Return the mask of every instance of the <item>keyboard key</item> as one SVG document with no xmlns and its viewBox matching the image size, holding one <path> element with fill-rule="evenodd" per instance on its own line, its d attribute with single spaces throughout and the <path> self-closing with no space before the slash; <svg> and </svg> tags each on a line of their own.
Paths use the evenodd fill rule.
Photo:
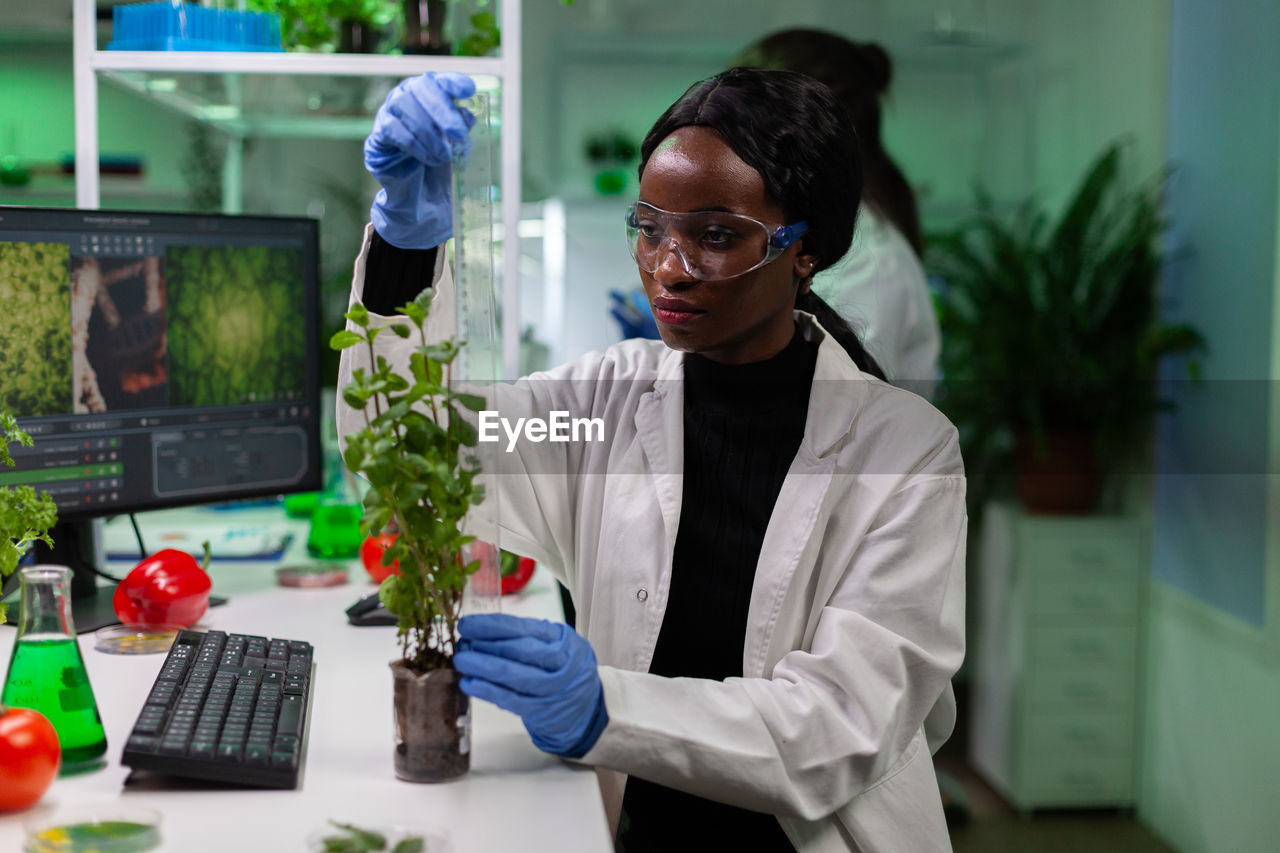
<svg viewBox="0 0 1280 853">
<path fill-rule="evenodd" d="M 154 751 L 159 746 L 159 738 L 148 736 L 135 733 L 128 739 L 126 749 L 148 752 Z"/>
<path fill-rule="evenodd" d="M 302 714 L 303 704 L 302 697 L 297 695 L 286 695 L 283 701 L 277 727 L 277 731 L 282 734 L 300 735 L 302 728 Z"/>
</svg>

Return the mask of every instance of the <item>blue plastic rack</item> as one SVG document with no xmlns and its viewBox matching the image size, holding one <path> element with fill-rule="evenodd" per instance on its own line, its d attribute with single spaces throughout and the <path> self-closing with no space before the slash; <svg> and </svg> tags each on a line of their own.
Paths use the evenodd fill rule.
<svg viewBox="0 0 1280 853">
<path fill-rule="evenodd" d="M 274 13 L 242 11 L 202 7 L 191 3 L 173 3 L 153 2 L 118 5 L 113 8 L 113 39 L 107 46 L 107 50 L 233 51 L 282 52 L 280 15 Z"/>
</svg>

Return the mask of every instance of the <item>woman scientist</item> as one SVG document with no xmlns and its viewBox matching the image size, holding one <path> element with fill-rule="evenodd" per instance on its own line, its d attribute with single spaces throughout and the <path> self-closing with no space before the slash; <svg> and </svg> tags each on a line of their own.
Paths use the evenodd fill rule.
<svg viewBox="0 0 1280 853">
<path fill-rule="evenodd" d="M 663 340 L 629 340 L 495 390 L 496 408 L 507 418 L 563 411 L 605 419 L 604 441 L 517 446 L 490 481 L 500 494 L 503 546 L 542 561 L 573 593 L 581 636 L 566 626 L 494 613 L 464 617 L 456 662 L 465 692 L 517 713 L 540 749 L 596 767 L 620 847 L 630 853 L 651 850 L 949 851 L 950 847 L 930 756 L 955 722 L 950 679 L 963 657 L 964 476 L 954 427 L 921 398 L 882 382 L 859 343 L 810 289 L 813 275 L 837 262 L 849 247 L 861 194 L 861 171 L 849 121 L 824 85 L 792 72 L 734 69 L 694 86 L 660 117 L 642 144 L 639 199 L 627 212 L 625 235 Z M 430 281 L 444 300 L 453 286 L 434 249 L 449 236 L 449 156 L 465 144 L 469 117 L 452 103 L 474 91 L 466 77 L 443 74 L 407 79 L 386 99 L 365 146 L 366 165 L 382 185 L 355 271 L 352 297 L 385 314 Z M 402 362 L 407 343 L 383 334 L 381 353 Z M 343 351 L 342 376 L 359 366 L 360 347 Z M 340 429 L 355 424 L 351 411 L 339 410 Z"/>
</svg>

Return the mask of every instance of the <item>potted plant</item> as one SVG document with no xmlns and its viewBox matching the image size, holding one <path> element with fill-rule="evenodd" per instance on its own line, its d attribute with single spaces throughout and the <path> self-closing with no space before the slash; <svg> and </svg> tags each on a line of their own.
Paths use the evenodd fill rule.
<svg viewBox="0 0 1280 853">
<path fill-rule="evenodd" d="M 455 340 L 426 343 L 425 326 L 434 291 L 428 290 L 398 312 L 409 321 L 381 327 L 371 326 L 368 311 L 358 302 L 346 314 L 350 327 L 333 335 L 330 344 L 335 350 L 361 345 L 369 348 L 371 371 L 355 370 L 351 381 L 340 389 L 346 403 L 364 414 L 364 427 L 347 435 L 343 456 L 347 468 L 367 480 L 361 525 L 364 534 L 378 534 L 394 522 L 398 535 L 384 547 L 383 564 L 398 563 L 398 570 L 384 577 L 378 590 L 382 604 L 396 617 L 402 658 L 392 663 L 396 732 L 395 765 L 397 777 L 411 781 L 440 781 L 461 775 L 469 769 L 469 705 L 451 661 L 458 642 L 457 627 L 468 577 L 480 568 L 481 560 L 464 558 L 473 537 L 463 533 L 462 524 L 470 508 L 482 502 L 483 488 L 474 480 L 479 471 L 479 459 L 470 451 L 479 441 L 475 426 L 463 416 L 462 409 L 480 411 L 484 398 L 454 390 L 450 368 L 461 348 Z M 416 333 L 422 342 L 410 357 L 410 376 L 398 374 L 386 360 L 374 356 L 373 340 L 383 332 L 407 338 Z"/>
<path fill-rule="evenodd" d="M 589 134 L 584 143 L 584 155 L 594 171 L 594 184 L 597 191 L 605 195 L 618 195 L 626 189 L 631 164 L 638 155 L 638 148 L 625 131 L 614 129 Z"/>
<path fill-rule="evenodd" d="M 335 50 L 346 53 L 374 53 L 381 35 L 399 22 L 402 8 L 397 0 L 249 0 L 249 9 L 256 11 L 272 12 L 280 15 L 283 41 L 286 47 L 310 50 Z"/>
<path fill-rule="evenodd" d="M 57 521 L 56 504 L 47 493 L 37 494 L 29 485 L 0 486 L 0 581 L 12 574 L 27 547 L 37 540 L 53 545 L 48 531 Z M 13 415 L 5 411 L 0 411 L 0 462 L 9 467 L 15 465 L 7 447 L 12 443 L 30 447 L 33 440 L 19 428 Z M 6 621 L 8 607 L 0 601 L 0 625 Z"/>
<path fill-rule="evenodd" d="M 338 32 L 337 51 L 341 53 L 372 53 L 377 51 L 384 33 L 400 20 L 400 5 L 392 0 L 330 0 L 329 14 L 336 23 Z"/>
<path fill-rule="evenodd" d="M 1026 201 L 1007 222 L 988 197 L 979 192 L 977 213 L 948 232 L 930 238 L 926 258 L 930 271 L 942 280 L 938 304 L 942 332 L 941 381 L 936 403 L 958 426 L 968 469 L 979 476 L 1014 460 L 1019 499 L 1027 510 L 1046 512 L 1090 512 L 1098 506 L 1105 471 L 1138 450 L 1150 431 L 1152 414 L 1162 405 L 1155 382 L 1156 363 L 1170 354 L 1202 352 L 1205 341 L 1192 326 L 1162 324 L 1158 309 L 1158 288 L 1162 259 L 1158 244 L 1162 231 L 1161 200 L 1167 172 L 1131 190 L 1121 183 L 1121 146 L 1113 143 L 1092 164 L 1055 225 L 1033 201 Z"/>
</svg>

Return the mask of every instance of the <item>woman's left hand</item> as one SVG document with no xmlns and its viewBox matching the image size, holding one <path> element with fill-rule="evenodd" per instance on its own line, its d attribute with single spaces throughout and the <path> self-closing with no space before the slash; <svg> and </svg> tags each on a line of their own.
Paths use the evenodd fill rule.
<svg viewBox="0 0 1280 853">
<path fill-rule="evenodd" d="M 564 624 L 500 614 L 476 614 L 463 617 L 459 623 L 460 642 L 453 660 L 455 669 L 463 676 L 459 687 L 471 697 L 487 700 L 521 717 L 535 745 L 546 752 L 576 759 L 589 751 L 608 723 L 596 659 L 590 643 Z"/>
</svg>

